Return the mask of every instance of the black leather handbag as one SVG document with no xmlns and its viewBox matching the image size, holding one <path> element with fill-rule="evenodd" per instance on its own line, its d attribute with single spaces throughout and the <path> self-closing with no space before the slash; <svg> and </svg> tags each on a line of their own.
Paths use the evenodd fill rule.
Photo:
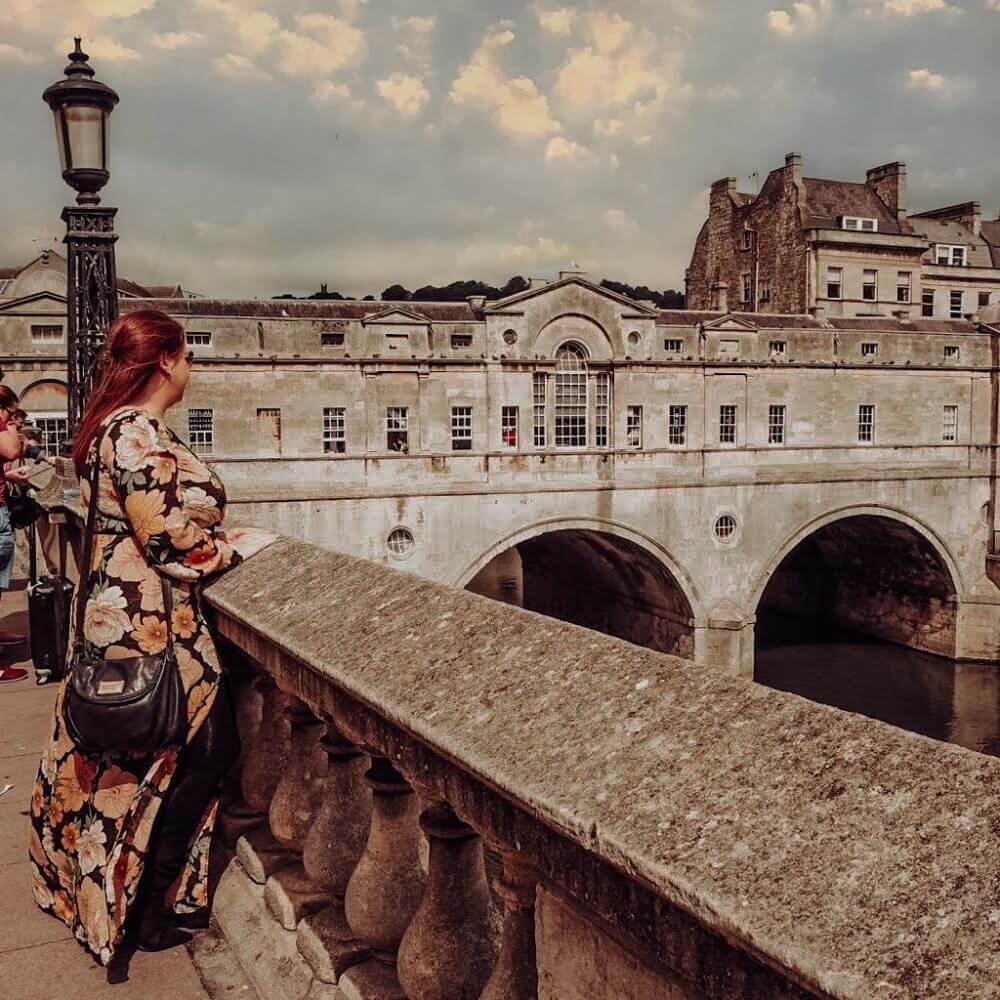
<svg viewBox="0 0 1000 1000">
<path fill-rule="evenodd" d="M 29 486 L 21 486 L 7 481 L 5 500 L 12 528 L 21 529 L 31 526 L 42 513 L 42 509 L 32 496 L 34 490 Z"/>
<path fill-rule="evenodd" d="M 172 600 L 170 584 L 160 575 L 167 626 L 167 645 L 163 653 L 119 659 L 105 659 L 88 651 L 84 639 L 87 569 L 91 566 L 97 508 L 102 431 L 98 438 L 96 458 L 90 481 L 91 491 L 76 612 L 76 627 L 63 706 L 63 719 L 69 736 L 78 748 L 91 753 L 114 752 L 151 753 L 184 743 L 188 725 L 185 695 L 175 655 L 171 625 Z"/>
</svg>

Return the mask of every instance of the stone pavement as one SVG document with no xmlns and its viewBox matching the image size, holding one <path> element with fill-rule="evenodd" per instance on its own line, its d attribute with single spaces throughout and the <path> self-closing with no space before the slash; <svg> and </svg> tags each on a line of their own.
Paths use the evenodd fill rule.
<svg viewBox="0 0 1000 1000">
<path fill-rule="evenodd" d="M 49 731 L 57 685 L 36 686 L 25 647 L 0 647 L 0 653 L 30 670 L 25 681 L 0 685 L 0 790 L 9 783 L 12 787 L 0 797 L 0 995 L 5 1000 L 111 1000 L 208 1000 L 209 996 L 250 998 L 253 994 L 223 974 L 216 985 L 213 975 L 224 956 L 212 958 L 211 931 L 198 950 L 208 952 L 206 980 L 212 989 L 207 992 L 187 950 L 180 948 L 157 954 L 135 953 L 124 972 L 117 971 L 118 982 L 109 982 L 109 972 L 97 965 L 79 945 L 62 922 L 38 910 L 31 896 L 27 855 L 29 800 L 41 750 Z M 26 590 L 7 592 L 0 603 L 0 629 L 27 633 Z"/>
</svg>

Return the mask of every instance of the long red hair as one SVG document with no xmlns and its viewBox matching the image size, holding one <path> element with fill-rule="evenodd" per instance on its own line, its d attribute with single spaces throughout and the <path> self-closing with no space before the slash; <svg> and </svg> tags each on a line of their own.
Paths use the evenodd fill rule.
<svg viewBox="0 0 1000 1000">
<path fill-rule="evenodd" d="M 118 408 L 127 405 L 138 396 L 155 373 L 161 356 L 175 357 L 186 343 L 183 327 L 165 313 L 154 310 L 142 310 L 122 315 L 111 326 L 99 359 L 99 379 L 89 398 L 75 435 L 73 447 L 73 460 L 78 475 L 83 475 L 91 443 L 105 417 Z"/>
</svg>

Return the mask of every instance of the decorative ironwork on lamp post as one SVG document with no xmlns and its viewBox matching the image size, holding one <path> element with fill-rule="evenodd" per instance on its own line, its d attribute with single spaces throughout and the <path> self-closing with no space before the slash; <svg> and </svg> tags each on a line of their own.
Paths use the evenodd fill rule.
<svg viewBox="0 0 1000 1000">
<path fill-rule="evenodd" d="M 68 329 L 67 334 L 68 404 L 68 433 L 73 436 L 95 378 L 97 360 L 107 326 L 117 317 L 117 283 L 114 246 L 117 237 L 114 231 L 115 208 L 101 207 L 98 193 L 109 180 L 110 136 L 110 115 L 119 98 L 114 90 L 94 78 L 94 71 L 81 47 L 81 38 L 77 38 L 63 78 L 46 89 L 42 98 L 53 111 L 63 179 L 77 192 L 76 206 L 66 206 L 61 215 L 66 224 Z"/>
</svg>

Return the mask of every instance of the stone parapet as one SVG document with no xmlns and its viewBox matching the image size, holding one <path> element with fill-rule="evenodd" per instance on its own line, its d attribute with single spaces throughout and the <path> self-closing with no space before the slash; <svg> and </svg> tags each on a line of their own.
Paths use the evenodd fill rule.
<svg viewBox="0 0 1000 1000">
<path fill-rule="evenodd" d="M 342 860 L 326 872 L 314 840 L 288 840 L 286 865 L 262 864 L 254 882 L 234 863 L 217 898 L 217 917 L 228 935 L 275 935 L 277 952 L 250 964 L 291 969 L 281 996 L 436 998 L 445 982 L 450 1000 L 469 998 L 805 998 L 1000 998 L 998 855 L 1000 761 L 936 742 L 563 623 L 299 541 L 283 539 L 205 589 L 220 632 L 251 666 L 274 680 L 297 720 L 310 713 L 336 730 L 301 724 L 254 746 L 254 732 L 245 733 L 244 775 L 258 773 L 283 739 L 312 762 L 284 768 L 281 798 L 250 796 L 281 825 L 289 802 L 303 831 L 322 818 L 323 835 L 335 850 L 337 807 L 358 851 L 358 822 L 370 823 L 367 846 L 345 887 Z M 496 896 L 484 897 L 481 843 L 504 859 Z M 374 759 L 362 787 L 349 756 L 349 745 Z M 316 762 L 332 750 L 331 769 L 324 780 Z M 416 851 L 421 826 L 433 845 Z M 254 861 L 254 846 L 241 841 L 242 857 Z"/>
</svg>

